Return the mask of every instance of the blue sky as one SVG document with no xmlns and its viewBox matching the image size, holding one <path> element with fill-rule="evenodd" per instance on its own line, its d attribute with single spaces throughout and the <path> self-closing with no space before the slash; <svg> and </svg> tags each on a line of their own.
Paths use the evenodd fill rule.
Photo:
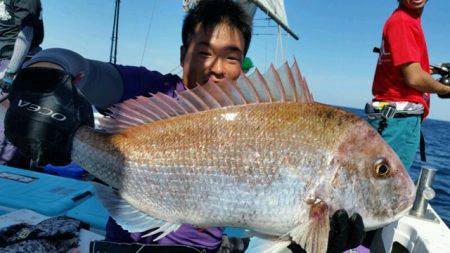
<svg viewBox="0 0 450 253">
<path fill-rule="evenodd" d="M 371 88 L 377 55 L 372 52 L 372 47 L 380 45 L 382 28 L 385 21 L 398 4 L 396 0 L 374 0 L 370 1 L 352 0 L 339 1 L 321 0 L 285 0 L 289 25 L 300 37 L 299 41 L 284 37 L 282 42 L 286 48 L 286 59 L 291 62 L 295 56 L 314 96 L 316 101 L 331 104 L 359 108 L 363 108 L 365 102 L 371 100 Z M 184 14 L 181 0 L 122 0 L 119 32 L 118 63 L 126 65 L 143 65 L 150 69 L 166 73 L 175 69 L 174 73 L 179 73 L 179 47 L 181 43 L 181 25 Z M 44 48 L 61 47 L 73 50 L 88 58 L 104 61 L 108 62 L 114 9 L 114 0 L 42 0 L 44 12 L 45 32 Z M 450 62 L 450 25 L 447 20 L 450 13 L 450 2 L 446 0 L 435 0 L 428 3 L 423 16 L 423 25 L 428 45 L 431 64 Z M 276 35 L 258 35 L 253 37 L 248 55 L 262 71 L 275 59 Z M 433 94 L 430 118 L 450 121 L 450 100 L 442 100 Z M 276 33 L 276 28 L 255 27 L 254 33 Z M 259 19 L 254 22 L 259 26 L 266 25 L 267 21 Z M 145 48 L 146 35 L 150 24 L 149 37 Z M 258 13 L 256 18 L 262 18 L 264 14 Z"/>
</svg>

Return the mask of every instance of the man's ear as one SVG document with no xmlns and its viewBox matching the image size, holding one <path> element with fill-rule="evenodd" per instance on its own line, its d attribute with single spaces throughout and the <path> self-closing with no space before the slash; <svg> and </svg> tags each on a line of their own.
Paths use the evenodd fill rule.
<svg viewBox="0 0 450 253">
<path fill-rule="evenodd" d="M 180 45 L 180 66 L 183 66 L 185 58 L 186 49 L 183 44 L 181 47 Z"/>
</svg>

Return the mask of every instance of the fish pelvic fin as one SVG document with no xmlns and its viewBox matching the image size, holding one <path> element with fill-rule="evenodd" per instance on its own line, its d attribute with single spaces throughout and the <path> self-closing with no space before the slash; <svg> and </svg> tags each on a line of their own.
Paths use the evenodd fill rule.
<svg viewBox="0 0 450 253">
<path fill-rule="evenodd" d="M 227 80 L 219 84 L 211 82 L 186 90 L 180 92 L 176 92 L 177 97 L 173 98 L 163 93 L 150 94 L 150 97 L 139 97 L 127 100 L 110 108 L 111 113 L 109 116 L 99 120 L 99 127 L 109 133 L 118 133 L 128 128 L 186 114 L 198 112 L 231 106 L 262 103 L 290 102 L 307 103 L 313 102 L 313 98 L 303 77 L 298 67 L 297 61 L 295 61 L 290 68 L 286 61 L 280 68 L 276 69 L 272 64 L 266 73 L 262 75 L 257 68 L 251 75 L 247 76 L 243 74 L 234 82 Z"/>
<path fill-rule="evenodd" d="M 326 253 L 328 244 L 329 233 L 330 229 L 329 218 L 329 213 L 327 204 L 323 201 L 317 198 L 316 199 L 306 200 L 310 207 L 309 210 L 309 216 L 307 221 L 301 225 L 295 228 L 288 233 L 292 240 L 296 243 L 300 245 L 306 252 L 311 253 Z"/>
<path fill-rule="evenodd" d="M 130 204 L 120 197 L 119 193 L 111 188 L 97 183 L 93 183 L 96 194 L 99 199 L 108 211 L 109 215 L 124 229 L 132 233 L 137 232 L 143 232 L 157 228 L 157 229 L 145 235 L 146 236 L 154 235 L 163 232 L 154 240 L 158 240 L 164 237 L 171 232 L 176 231 L 182 224 L 173 224 L 166 221 L 154 218 L 142 212 L 130 205 Z"/>
</svg>

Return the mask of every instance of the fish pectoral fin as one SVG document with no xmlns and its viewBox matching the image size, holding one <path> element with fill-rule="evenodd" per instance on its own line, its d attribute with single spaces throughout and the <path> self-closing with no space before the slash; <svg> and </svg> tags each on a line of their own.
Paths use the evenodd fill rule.
<svg viewBox="0 0 450 253">
<path fill-rule="evenodd" d="M 178 229 L 179 225 L 175 228 L 175 225 L 169 223 L 163 220 L 158 219 L 150 216 L 140 211 L 132 206 L 118 194 L 118 192 L 109 187 L 97 183 L 93 183 L 97 196 L 103 204 L 108 211 L 109 215 L 124 229 L 132 233 L 137 232 L 143 232 L 151 229 L 160 228 L 153 234 L 163 231 L 167 231 L 170 227 L 171 231 Z"/>
<path fill-rule="evenodd" d="M 270 239 L 271 238 L 252 237 L 250 241 L 249 245 L 246 251 L 244 252 L 249 253 L 262 253 L 260 252 L 269 253 L 292 253 L 292 251 L 286 247 L 290 246 L 291 241 L 281 240 L 277 240 L 276 238 Z"/>
<path fill-rule="evenodd" d="M 311 253 L 325 253 L 327 250 L 330 226 L 329 221 L 329 213 L 327 204 L 323 201 L 319 199 L 315 199 L 308 202 L 309 206 L 310 206 L 308 219 L 301 225 L 295 228 L 288 233 L 292 240 L 301 246 L 306 252 Z"/>
</svg>

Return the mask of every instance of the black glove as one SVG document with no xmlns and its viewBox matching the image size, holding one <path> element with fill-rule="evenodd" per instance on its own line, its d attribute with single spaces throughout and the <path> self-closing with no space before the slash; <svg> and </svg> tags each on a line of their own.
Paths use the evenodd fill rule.
<svg viewBox="0 0 450 253">
<path fill-rule="evenodd" d="M 336 211 L 330 219 L 330 229 L 327 253 L 340 253 L 349 249 L 355 248 L 361 244 L 364 238 L 365 233 L 363 221 L 360 215 L 356 213 L 349 217 L 347 212 L 342 209 L 337 211 Z M 303 253 L 305 252 L 299 245 L 295 244 L 291 244 L 288 248 L 297 253 Z"/>
<path fill-rule="evenodd" d="M 93 126 L 93 118 L 92 107 L 78 90 L 72 84 L 72 78 L 62 70 L 32 67 L 21 70 L 17 75 L 12 84 L 9 95 L 10 105 L 5 116 L 5 136 L 11 142 L 24 154 L 41 165 L 50 163 L 54 165 L 64 165 L 70 163 L 72 144 L 73 138 L 78 127 L 83 124 Z"/>
<path fill-rule="evenodd" d="M 338 252 L 342 252 L 346 250 L 355 248 L 361 244 L 365 236 L 364 225 L 362 218 L 358 213 L 354 213 L 350 218 L 345 210 L 341 209 L 341 210 L 336 211 L 330 220 L 330 227 L 329 242 L 327 252 L 330 253 Z"/>
</svg>

